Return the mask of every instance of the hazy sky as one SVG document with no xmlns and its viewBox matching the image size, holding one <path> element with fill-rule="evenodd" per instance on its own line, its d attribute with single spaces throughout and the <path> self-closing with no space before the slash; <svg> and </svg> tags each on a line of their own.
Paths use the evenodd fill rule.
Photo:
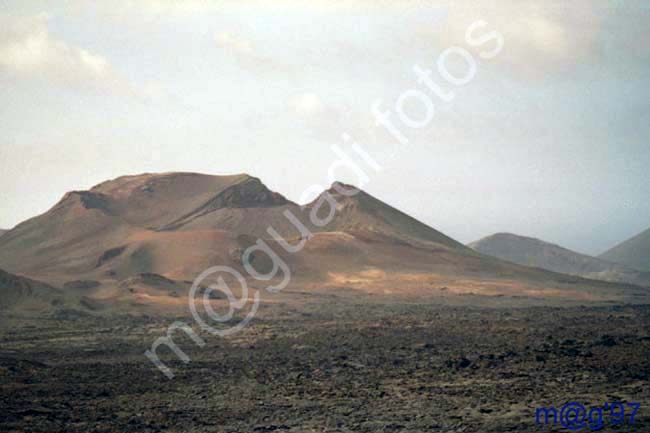
<svg viewBox="0 0 650 433">
<path fill-rule="evenodd" d="M 86 189 L 106 179 L 143 172 L 191 171 L 215 174 L 249 173 L 261 178 L 266 185 L 296 201 L 310 184 L 327 185 L 327 169 L 336 158 L 331 144 L 350 149 L 340 136 L 349 134 L 384 167 L 380 174 L 370 170 L 366 191 L 465 243 L 501 230 L 540 238 L 588 253 L 598 253 L 650 226 L 650 43 L 650 3 L 639 1 L 369 1 L 253 1 L 165 0 L 57 1 L 3 1 L 0 5 L 0 227 L 8 228 L 51 207 L 67 190 Z M 456 96 L 450 103 L 434 98 L 435 114 L 428 126 L 416 130 L 400 125 L 410 144 L 396 148 L 394 138 L 376 124 L 370 107 L 379 99 L 395 120 L 395 100 L 407 89 L 426 90 L 413 73 L 413 64 L 432 69 L 432 79 Z M 439 54 L 451 45 L 465 48 L 479 61 L 475 78 L 463 87 L 443 81 L 435 67 Z M 478 19 L 489 23 L 478 35 L 494 29 L 504 35 L 503 49 L 494 59 L 481 59 L 477 53 L 495 45 L 471 47 L 464 41 L 465 28 Z M 406 111 L 415 118 L 424 115 L 420 105 L 410 104 Z"/>
</svg>

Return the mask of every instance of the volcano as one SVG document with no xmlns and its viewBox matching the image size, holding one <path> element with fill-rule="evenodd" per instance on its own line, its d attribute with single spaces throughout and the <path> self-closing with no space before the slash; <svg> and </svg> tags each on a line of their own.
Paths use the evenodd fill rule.
<svg viewBox="0 0 650 433">
<path fill-rule="evenodd" d="M 190 173 L 164 173 L 125 176 L 99 184 L 88 190 L 69 192 L 47 212 L 21 223 L 0 237 L 0 267 L 63 289 L 90 302 L 106 302 L 136 298 L 141 302 L 174 302 L 202 271 L 214 265 L 230 266 L 245 275 L 242 256 L 248 248 L 260 241 L 264 241 L 291 270 L 290 287 L 312 293 L 326 293 L 343 288 L 353 293 L 418 297 L 455 296 L 514 297 L 528 299 L 571 299 L 581 301 L 636 301 L 646 296 L 647 291 L 634 285 L 606 283 L 519 265 L 481 254 L 364 192 L 337 182 L 312 202 L 302 206 L 269 189 L 257 178 L 246 174 L 219 176 Z M 272 265 L 264 255 L 256 254 L 255 265 L 264 269 Z"/>
</svg>

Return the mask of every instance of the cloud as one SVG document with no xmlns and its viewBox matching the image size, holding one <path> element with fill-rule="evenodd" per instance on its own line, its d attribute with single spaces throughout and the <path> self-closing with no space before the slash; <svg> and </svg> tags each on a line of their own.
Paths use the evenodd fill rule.
<svg viewBox="0 0 650 433">
<path fill-rule="evenodd" d="M 536 1 L 526 0 L 513 1 L 503 0 L 492 4 L 486 3 L 477 4 L 465 1 L 453 2 L 448 3 L 449 13 L 443 39 L 445 43 L 463 43 L 465 30 L 470 23 L 479 19 L 488 22 L 489 27 L 502 33 L 505 41 L 504 48 L 498 59 L 509 67 L 513 73 L 522 77 L 542 77 L 554 72 L 565 73 L 567 68 L 592 60 L 597 52 L 596 37 L 601 30 L 604 11 L 588 1 L 578 0 L 568 3 L 551 3 L 546 6 Z"/>
<path fill-rule="evenodd" d="M 295 75 L 308 67 L 304 66 L 298 70 L 293 66 L 267 54 L 264 52 L 248 38 L 241 33 L 234 33 L 225 31 L 216 34 L 214 39 L 217 46 L 220 49 L 233 59 L 240 67 L 254 73 L 265 75 L 268 74 L 282 74 L 283 76 L 290 77 Z"/>
<path fill-rule="evenodd" d="M 90 2 L 86 0 L 67 0 L 62 6 L 70 13 L 90 14 L 90 15 L 123 22 L 127 21 L 151 23 L 159 20 L 176 19 L 183 19 L 194 16 L 199 16 L 217 12 L 223 10 L 223 0 L 113 0 L 109 2 Z"/>
<path fill-rule="evenodd" d="M 40 14 L 36 16 L 24 17 L 12 17 L 0 15 L 0 78 L 29 79 L 39 79 L 69 87 L 90 86 L 111 90 L 119 90 L 128 91 L 128 84 L 115 72 L 106 58 L 83 48 L 70 45 L 64 41 L 53 37 L 48 28 L 49 15 Z"/>
<path fill-rule="evenodd" d="M 129 8 L 137 8 L 146 13 L 152 15 L 166 15 L 185 16 L 200 13 L 212 12 L 218 10 L 221 2 L 205 0 L 128 0 L 126 3 Z"/>
<path fill-rule="evenodd" d="M 521 41 L 537 51 L 556 57 L 563 57 L 567 55 L 570 49 L 570 37 L 565 27 L 559 23 L 542 17 L 533 17 L 531 18 L 523 18 L 514 26 L 510 33 L 518 37 Z"/>
<path fill-rule="evenodd" d="M 302 0 L 251 0 L 247 1 L 233 0 L 121 0 L 122 10 L 148 17 L 185 17 L 193 15 L 202 15 L 229 10 L 244 14 L 302 12 L 306 11 L 324 13 L 361 13 L 366 12 L 374 7 L 384 8 L 391 7 L 394 0 L 363 0 L 347 1 L 313 0 L 306 2 Z M 407 6 L 412 0 L 399 0 L 400 5 Z"/>
<path fill-rule="evenodd" d="M 210 14 L 223 10 L 223 0 L 123 0 L 107 3 L 111 9 L 117 5 L 118 11 L 108 9 L 112 16 L 118 15 L 131 18 L 135 17 L 143 19 L 145 21 L 153 21 L 159 19 L 166 19 L 185 18 Z M 92 3 L 94 8 L 96 3 Z"/>
<path fill-rule="evenodd" d="M 325 108 L 323 102 L 319 96 L 314 93 L 310 92 L 306 92 L 295 96 L 291 101 L 291 105 L 296 113 L 304 116 L 317 114 L 323 112 Z"/>
<path fill-rule="evenodd" d="M 215 41 L 217 46 L 237 56 L 251 56 L 255 55 L 251 42 L 240 35 L 236 35 L 230 32 L 220 32 L 215 37 Z"/>
</svg>

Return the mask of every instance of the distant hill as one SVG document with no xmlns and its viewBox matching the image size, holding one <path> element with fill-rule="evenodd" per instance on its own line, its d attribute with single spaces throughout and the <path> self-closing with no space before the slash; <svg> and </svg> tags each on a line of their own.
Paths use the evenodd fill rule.
<svg viewBox="0 0 650 433">
<path fill-rule="evenodd" d="M 562 273 L 600 280 L 631 283 L 650 286 L 650 273 L 644 273 L 619 264 L 575 252 L 557 245 L 533 238 L 507 233 L 498 233 L 469 244 L 470 247 L 481 253 L 522 265 L 536 267 Z"/>
<path fill-rule="evenodd" d="M 0 236 L 1 236 L 5 233 L 9 231 L 5 229 L 0 229 Z"/>
<path fill-rule="evenodd" d="M 0 269 L 0 310 L 20 306 L 28 309 L 41 307 L 56 304 L 60 299 L 61 294 L 60 291 L 47 284 L 24 277 L 12 274 Z"/>
<path fill-rule="evenodd" d="M 612 248 L 599 256 L 600 258 L 618 263 L 645 271 L 650 271 L 650 228 L 634 237 Z"/>
<path fill-rule="evenodd" d="M 97 303 L 124 300 L 138 307 L 147 303 L 186 304 L 183 297 L 192 281 L 207 268 L 217 265 L 229 266 L 247 275 L 242 265 L 242 253 L 259 239 L 264 239 L 291 269 L 291 288 L 306 293 L 328 293 L 332 290 L 344 289 L 376 295 L 393 294 L 408 296 L 460 296 L 515 297 L 519 299 L 570 299 L 582 301 L 605 301 L 636 300 L 647 293 L 636 286 L 598 282 L 517 265 L 478 253 L 363 191 L 351 196 L 341 194 L 340 190 L 351 186 L 336 183 L 311 203 L 301 206 L 270 190 L 257 178 L 247 175 L 215 176 L 192 173 L 164 173 L 127 176 L 104 182 L 86 191 L 70 191 L 50 210 L 18 225 L 0 238 L 0 266 L 11 272 L 26 275 L 63 288 L 67 294 L 84 297 L 84 303 L 98 309 Z M 267 231 L 272 227 L 283 240 L 294 244 L 306 241 L 300 252 L 287 252 Z M 289 211 L 312 233 L 306 239 L 286 216 Z M 256 266 L 268 270 L 272 264 L 266 254 L 257 254 L 253 256 Z M 319 226 L 312 222 L 313 214 L 324 220 L 333 209 L 329 223 Z M 257 288 L 265 282 L 250 280 Z"/>
</svg>

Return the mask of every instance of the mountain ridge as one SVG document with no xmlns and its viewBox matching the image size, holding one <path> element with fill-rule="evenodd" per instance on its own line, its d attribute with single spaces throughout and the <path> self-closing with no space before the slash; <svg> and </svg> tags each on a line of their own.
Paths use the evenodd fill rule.
<svg viewBox="0 0 650 433">
<path fill-rule="evenodd" d="M 600 258 L 612 261 L 645 271 L 650 271 L 650 228 L 617 245 L 598 256 Z"/>
<path fill-rule="evenodd" d="M 481 254 L 361 190 L 351 195 L 352 186 L 335 182 L 310 203 L 299 205 L 268 189 L 258 178 L 245 174 L 222 176 L 183 172 L 123 176 L 100 183 L 85 191 L 71 191 L 46 212 L 23 222 L 0 238 L 0 267 L 60 287 L 68 287 L 90 305 L 111 300 L 125 300 L 131 303 L 161 302 L 178 303 L 179 293 L 204 270 L 216 265 L 228 266 L 245 275 L 241 254 L 262 239 L 291 270 L 291 284 L 319 294 L 340 287 L 375 294 L 397 293 L 406 296 L 435 296 L 479 294 L 485 296 L 506 296 L 524 298 L 567 297 L 586 300 L 635 299 L 646 294 L 639 287 L 598 282 L 517 265 Z M 175 296 L 159 287 L 134 292 L 126 290 L 123 281 L 131 281 L 136 275 L 156 275 L 176 282 Z M 272 270 L 274 264 L 269 257 L 255 253 L 255 265 Z M 293 252 L 286 247 L 291 244 L 301 246 Z M 150 278 L 139 281 L 139 285 L 155 280 Z"/>
<path fill-rule="evenodd" d="M 650 273 L 645 273 L 617 263 L 611 262 L 576 252 L 558 245 L 535 238 L 502 232 L 485 237 L 467 245 L 479 252 L 522 265 L 536 267 L 556 272 L 579 276 L 587 278 L 616 282 L 622 282 L 650 286 Z"/>
</svg>

